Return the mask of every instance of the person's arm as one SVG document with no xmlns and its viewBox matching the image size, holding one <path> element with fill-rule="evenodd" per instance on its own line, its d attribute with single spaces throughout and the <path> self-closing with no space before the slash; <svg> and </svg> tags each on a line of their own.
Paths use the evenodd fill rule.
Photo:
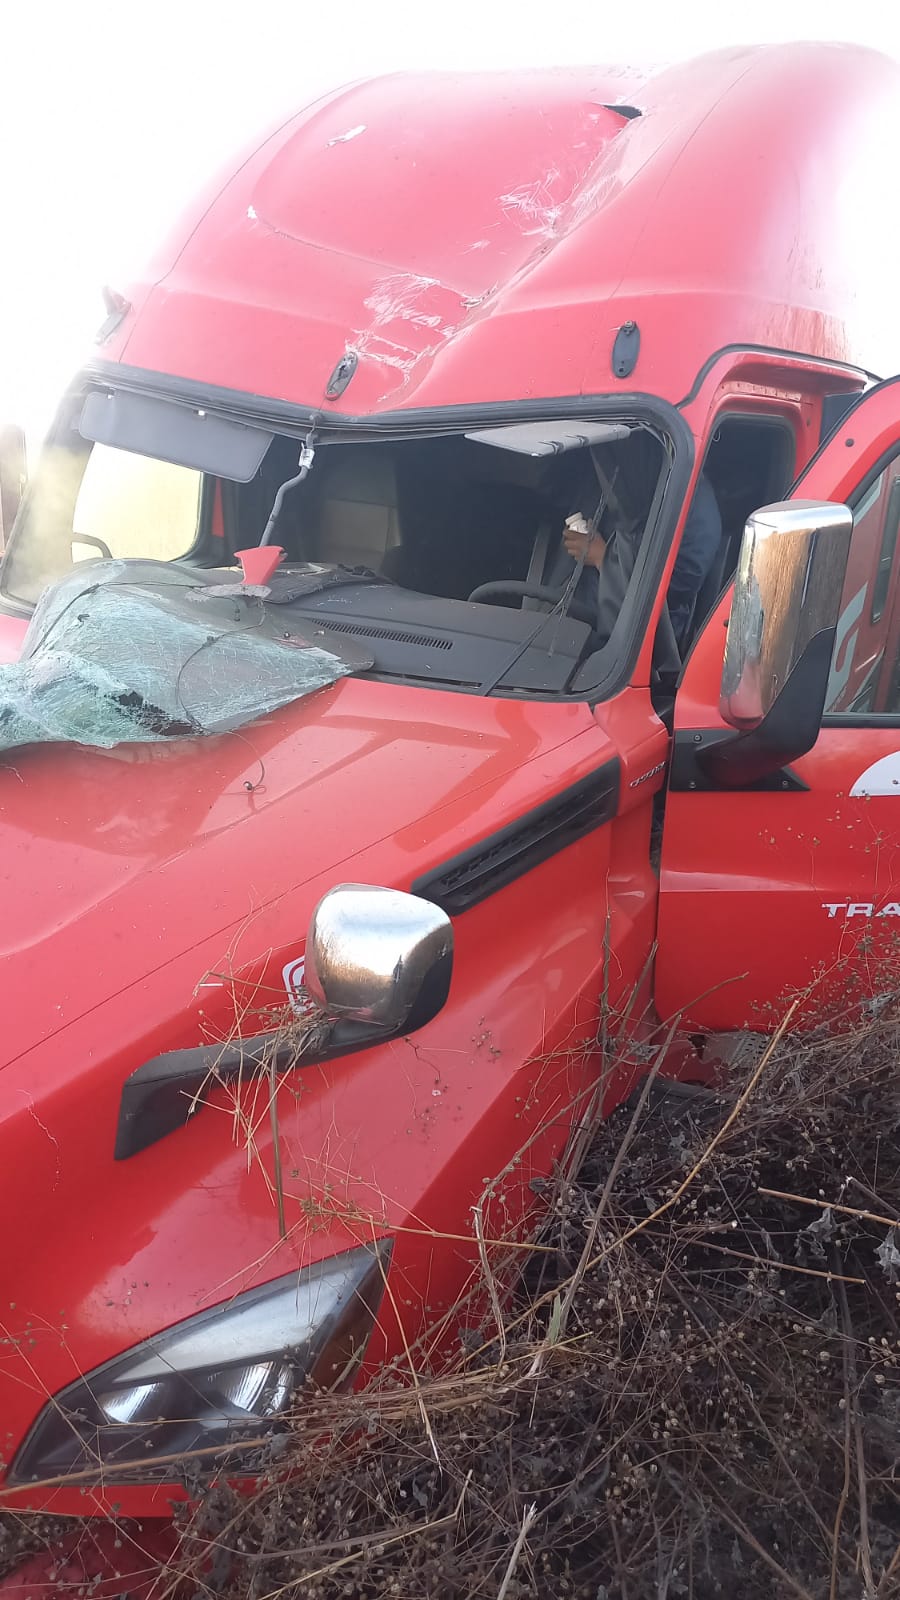
<svg viewBox="0 0 900 1600">
<path fill-rule="evenodd" d="M 606 544 L 599 532 L 591 530 L 587 521 L 581 513 L 576 513 L 566 518 L 563 535 L 563 544 L 568 555 L 576 562 L 583 560 L 584 566 L 599 569 L 602 565 L 606 551 Z"/>
</svg>

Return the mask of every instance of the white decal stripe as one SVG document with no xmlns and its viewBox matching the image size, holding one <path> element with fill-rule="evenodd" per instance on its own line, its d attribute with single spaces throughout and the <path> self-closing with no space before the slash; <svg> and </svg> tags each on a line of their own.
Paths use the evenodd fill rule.
<svg viewBox="0 0 900 1600">
<path fill-rule="evenodd" d="M 854 783 L 849 792 L 852 797 L 886 796 L 890 795 L 900 797 L 900 751 L 895 751 L 881 758 L 866 769 Z"/>
</svg>

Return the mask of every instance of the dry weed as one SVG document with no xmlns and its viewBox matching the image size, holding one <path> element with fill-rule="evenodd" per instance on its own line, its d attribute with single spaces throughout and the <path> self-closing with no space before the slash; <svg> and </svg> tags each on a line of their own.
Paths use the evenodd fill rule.
<svg viewBox="0 0 900 1600">
<path fill-rule="evenodd" d="M 513 1298 L 488 1293 L 482 1329 L 448 1368 L 432 1373 L 422 1353 L 381 1373 L 363 1394 L 310 1396 L 270 1455 L 269 1476 L 248 1500 L 217 1483 L 183 1519 L 177 1573 L 160 1579 L 157 1594 L 217 1594 L 242 1600 L 370 1600 L 383 1596 L 453 1600 L 562 1600 L 898 1600 L 900 1586 L 900 1011 L 888 1006 L 855 1033 L 780 1038 L 748 1055 L 719 1091 L 666 1087 L 654 1074 L 594 1135 L 575 1173 L 565 1162 L 545 1194 L 546 1211 Z M 483 1274 L 496 1286 L 507 1278 L 503 1244 L 478 1239 Z"/>
</svg>

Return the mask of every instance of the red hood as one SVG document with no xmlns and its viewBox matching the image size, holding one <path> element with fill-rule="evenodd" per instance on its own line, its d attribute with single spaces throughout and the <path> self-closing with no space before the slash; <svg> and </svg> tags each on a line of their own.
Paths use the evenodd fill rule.
<svg viewBox="0 0 900 1600">
<path fill-rule="evenodd" d="M 604 764 L 613 744 L 585 705 L 501 701 L 348 679 L 236 734 L 191 742 L 123 747 L 108 753 L 66 746 L 23 748 L 0 771 L 0 963 L 5 1067 L 0 1077 L 0 1213 L 7 1220 L 1 1270 L 9 1308 L 0 1313 L 0 1388 L 8 1450 L 34 1421 L 40 1399 L 158 1330 L 240 1289 L 349 1246 L 354 1228 L 330 1207 L 335 1184 L 366 1217 L 377 1203 L 380 1227 L 399 1230 L 392 1269 L 433 1293 L 430 1236 L 415 1225 L 423 1215 L 451 1237 L 463 1228 L 492 1159 L 486 1117 L 514 1130 L 523 1111 L 516 1062 L 539 1060 L 547 1038 L 547 999 L 568 1019 L 592 961 L 599 964 L 605 829 L 582 852 L 565 850 L 553 865 L 554 899 L 497 895 L 459 927 L 451 998 L 430 1029 L 428 1050 L 400 1040 L 297 1075 L 279 1097 L 279 1139 L 296 1219 L 288 1240 L 279 1240 L 256 1089 L 248 1088 L 241 1122 L 225 1090 L 185 1129 L 127 1161 L 112 1160 L 122 1082 L 139 1064 L 163 1050 L 199 1043 L 238 1019 L 249 1033 L 260 1027 L 246 1012 L 285 1001 L 281 969 L 302 947 L 310 910 L 324 890 L 347 878 L 402 887 Z M 459 1294 L 466 1256 L 441 1264 L 448 1306 Z M 115 1488 L 116 1501 L 142 1515 L 149 1509 L 145 1492 Z M 75 1487 L 51 1502 L 60 1512 L 86 1509 Z M 491 1024 L 504 1044 L 489 1050 Z"/>
<path fill-rule="evenodd" d="M 355 874 L 354 858 L 367 855 L 366 880 L 401 886 L 472 838 L 501 826 L 507 810 L 497 792 L 531 760 L 583 730 L 591 720 L 586 708 L 499 702 L 348 680 L 233 735 L 197 741 L 121 746 L 110 752 L 56 745 L 11 752 L 0 771 L 0 950 L 5 994 L 20 1003 L 4 1006 L 3 1057 L 6 1063 L 191 949 L 215 943 L 218 962 L 241 967 L 280 943 L 302 945 L 311 892 L 295 895 L 304 883 L 318 885 L 315 893 Z M 195 984 L 205 977 L 199 952 Z M 381 843 L 374 866 L 370 851 Z"/>
<path fill-rule="evenodd" d="M 25 617 L 18 617 L 5 614 L 0 617 L 0 663 L 10 663 L 16 661 L 19 657 L 27 628 L 29 619 Z"/>
</svg>

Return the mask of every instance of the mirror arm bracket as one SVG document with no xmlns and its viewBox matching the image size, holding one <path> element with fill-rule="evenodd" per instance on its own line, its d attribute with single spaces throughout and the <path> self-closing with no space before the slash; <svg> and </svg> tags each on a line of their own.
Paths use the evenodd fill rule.
<svg viewBox="0 0 900 1600">
<path fill-rule="evenodd" d="M 206 1090 L 264 1073 L 278 1074 L 341 1057 L 416 1032 L 437 1015 L 448 999 L 453 966 L 453 930 L 446 912 L 418 896 L 370 885 L 340 885 L 324 894 L 313 914 L 306 943 L 305 990 L 313 1009 L 308 1017 L 248 1038 L 167 1051 L 143 1063 L 126 1078 L 121 1091 L 113 1159 L 126 1160 L 185 1125 L 203 1105 Z M 373 963 L 368 959 L 373 940 L 378 959 Z"/>
<path fill-rule="evenodd" d="M 207 1091 L 273 1070 L 278 1075 L 343 1056 L 375 1045 L 394 1035 L 375 1025 L 339 1020 L 316 1029 L 315 1022 L 305 1036 L 282 1029 L 225 1045 L 206 1045 L 170 1051 L 146 1061 L 125 1079 L 121 1092 L 113 1159 L 126 1160 L 186 1125 L 203 1106 Z"/>
<path fill-rule="evenodd" d="M 810 752 L 820 732 L 836 628 L 822 628 L 810 639 L 761 723 L 750 731 L 734 731 L 730 729 L 707 730 L 698 734 L 684 729 L 676 736 L 670 787 L 685 789 L 743 790 L 750 789 L 805 790 L 809 786 L 790 769 L 790 764 Z"/>
<path fill-rule="evenodd" d="M 748 735 L 737 733 L 730 729 L 681 729 L 674 736 L 668 788 L 673 792 L 720 792 L 725 788 L 766 792 L 806 792 L 809 787 L 789 765 L 778 765 L 762 776 L 743 782 L 725 784 L 712 775 L 715 761 L 711 751 L 716 750 L 720 760 L 725 754 L 724 747 L 741 743 Z"/>
</svg>

